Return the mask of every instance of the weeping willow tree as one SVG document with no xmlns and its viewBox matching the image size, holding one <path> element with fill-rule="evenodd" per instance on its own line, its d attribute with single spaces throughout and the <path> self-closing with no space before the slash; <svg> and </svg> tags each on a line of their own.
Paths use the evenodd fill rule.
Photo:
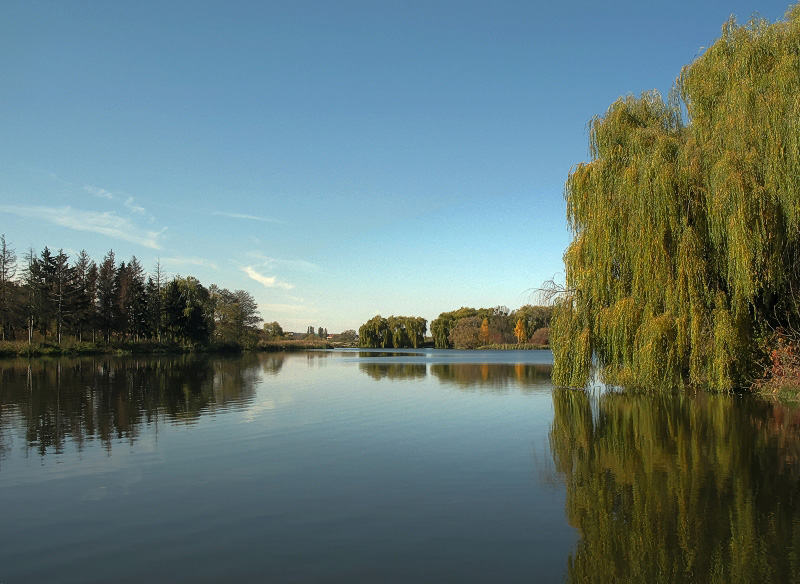
<svg viewBox="0 0 800 584">
<path fill-rule="evenodd" d="M 760 341 L 769 330 L 800 328 L 800 26 L 800 5 L 789 9 L 785 20 L 772 24 L 758 18 L 741 27 L 732 19 L 724 25 L 722 37 L 692 64 L 685 67 L 667 101 L 654 91 L 618 99 L 604 115 L 590 122 L 590 162 L 577 165 L 569 175 L 565 189 L 568 220 L 574 239 L 565 253 L 567 291 L 558 301 L 550 333 L 554 350 L 554 380 L 561 385 L 584 386 L 596 364 L 606 381 L 632 387 L 666 387 L 686 383 L 725 391 L 747 383 L 761 358 Z M 682 110 L 685 105 L 689 120 L 684 124 Z"/>
</svg>

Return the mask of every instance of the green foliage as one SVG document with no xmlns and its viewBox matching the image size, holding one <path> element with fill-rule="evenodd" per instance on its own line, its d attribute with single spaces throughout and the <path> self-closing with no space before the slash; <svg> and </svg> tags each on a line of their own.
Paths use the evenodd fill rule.
<svg viewBox="0 0 800 584">
<path fill-rule="evenodd" d="M 568 220 L 575 237 L 565 254 L 568 292 L 560 301 L 552 328 L 555 361 L 554 380 L 562 385 L 581 386 L 588 380 L 593 355 L 608 381 L 645 387 L 672 387 L 685 382 L 725 391 L 746 384 L 757 369 L 756 338 L 772 327 L 799 325 L 798 296 L 800 289 L 800 99 L 800 10 L 793 8 L 785 21 L 771 25 L 756 19 L 743 28 L 728 21 L 721 39 L 682 72 L 677 85 L 691 121 L 684 127 L 677 93 L 666 104 L 655 91 L 618 99 L 603 117 L 592 120 L 590 128 L 590 162 L 579 164 L 569 175 L 565 190 Z"/>
<path fill-rule="evenodd" d="M 217 342 L 230 344 L 240 347 L 253 347 L 258 340 L 257 326 L 261 321 L 258 311 L 258 306 L 251 294 L 243 290 L 232 291 L 212 285 L 209 291 L 213 307 L 214 321 L 214 337 Z M 274 324 L 280 329 L 280 325 Z"/>
<path fill-rule="evenodd" d="M 485 319 L 488 325 L 488 332 L 484 330 L 484 336 L 479 344 L 514 344 L 524 342 L 538 329 L 549 326 L 553 311 L 553 306 L 537 306 L 526 305 L 513 312 L 504 306 L 476 309 L 467 307 L 463 307 L 455 311 L 441 313 L 431 324 L 431 331 L 436 348 L 454 348 L 450 335 L 460 320 L 478 317 L 481 325 Z"/>
<path fill-rule="evenodd" d="M 284 338 L 284 332 L 281 326 L 276 320 L 272 322 L 263 324 L 263 329 L 265 337 L 270 340 L 276 340 Z"/>
<path fill-rule="evenodd" d="M 206 345 L 210 342 L 213 324 L 213 304 L 208 290 L 195 278 L 190 276 L 185 278 L 176 277 L 165 286 L 164 300 L 165 328 L 174 339 L 196 346 Z"/>
<path fill-rule="evenodd" d="M 358 338 L 359 346 L 367 348 L 418 348 L 422 345 L 427 328 L 427 320 L 421 317 L 392 316 L 387 319 L 377 315 L 359 328 Z"/>
<path fill-rule="evenodd" d="M 482 319 L 477 316 L 475 316 L 458 319 L 450 332 L 448 339 L 450 346 L 456 349 L 474 349 L 483 344 L 481 340 L 481 335 Z"/>
<path fill-rule="evenodd" d="M 336 340 L 343 343 L 355 343 L 358 339 L 357 332 L 353 329 L 349 329 L 337 335 Z"/>
<path fill-rule="evenodd" d="M 557 389 L 553 392 L 554 417 L 549 440 L 555 466 L 565 483 L 567 519 L 581 537 L 567 564 L 566 582 L 686 582 L 796 582 L 800 577 L 797 497 L 800 492 L 800 476 L 797 471 L 800 440 L 798 412 L 776 403 L 727 395 L 614 392 L 598 396 L 584 391 Z"/>
</svg>

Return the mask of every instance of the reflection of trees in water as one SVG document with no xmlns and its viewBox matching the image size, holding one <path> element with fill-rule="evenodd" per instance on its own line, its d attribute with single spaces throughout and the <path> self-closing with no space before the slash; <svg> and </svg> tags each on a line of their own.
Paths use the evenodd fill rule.
<svg viewBox="0 0 800 584">
<path fill-rule="evenodd" d="M 568 562 L 568 582 L 790 582 L 800 578 L 800 486 L 800 412 L 777 404 L 742 397 L 605 394 L 593 401 L 585 392 L 559 389 L 553 392 L 554 419 L 550 434 L 551 448 L 557 470 L 566 482 L 568 521 L 580 531 L 581 540 Z"/>
<path fill-rule="evenodd" d="M 551 365 L 515 364 L 436 363 L 430 365 L 430 371 L 440 382 L 455 384 L 464 389 L 479 387 L 493 391 L 504 390 L 511 386 L 519 386 L 523 388 L 550 383 L 550 373 L 552 369 Z M 359 369 L 376 380 L 386 379 L 395 380 L 421 379 L 426 377 L 428 369 L 425 363 L 416 363 L 400 362 L 394 363 L 365 361 L 359 363 Z"/>
<path fill-rule="evenodd" d="M 285 358 L 285 352 L 269 352 L 267 353 L 261 353 L 259 356 L 263 373 L 271 375 L 277 375 L 281 370 L 284 364 Z"/>
<path fill-rule="evenodd" d="M 359 362 L 359 370 L 367 374 L 375 380 L 387 379 L 392 380 L 400 380 L 423 379 L 427 376 L 426 364 L 422 363 L 383 363 Z"/>
<path fill-rule="evenodd" d="M 450 364 L 437 364 L 431 365 L 431 373 L 442 382 L 455 384 L 464 389 L 475 387 L 497 391 L 505 390 L 512 386 L 518 386 L 524 389 L 543 384 L 550 384 L 551 365 L 537 365 L 521 363 L 513 364 L 496 364 L 452 363 Z"/>
<path fill-rule="evenodd" d="M 254 396 L 260 370 L 276 373 L 282 365 L 282 358 L 260 354 L 248 354 L 235 357 L 212 357 L 205 355 L 185 355 L 174 357 L 115 358 L 106 356 L 93 358 L 18 360 L 0 362 L 0 457 L 12 431 L 11 424 L 22 424 L 26 442 L 43 456 L 49 451 L 62 452 L 68 439 L 82 449 L 86 441 L 99 440 L 110 450 L 112 441 L 125 438 L 134 443 L 142 425 L 156 421 L 159 416 L 176 422 L 189 423 L 196 421 L 203 413 L 242 406 Z"/>
</svg>

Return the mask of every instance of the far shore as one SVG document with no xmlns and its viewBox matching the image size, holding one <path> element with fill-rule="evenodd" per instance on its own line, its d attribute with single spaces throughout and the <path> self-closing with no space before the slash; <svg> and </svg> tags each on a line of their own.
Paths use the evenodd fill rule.
<svg viewBox="0 0 800 584">
<path fill-rule="evenodd" d="M 345 348 L 364 348 L 352 343 L 308 340 L 273 340 L 259 342 L 253 345 L 246 346 L 234 343 L 229 343 L 206 346 L 191 346 L 178 343 L 164 342 L 160 343 L 147 341 L 79 342 L 73 341 L 61 343 L 50 342 L 0 341 L 0 358 L 38 357 L 49 356 L 112 355 L 157 355 L 199 353 L 224 354 L 247 352 L 284 352 L 311 350 Z M 474 350 L 536 350 L 549 349 L 548 345 L 514 344 L 480 346 Z M 433 343 L 425 343 L 420 349 L 433 348 Z M 386 346 L 386 351 L 401 350 Z"/>
</svg>

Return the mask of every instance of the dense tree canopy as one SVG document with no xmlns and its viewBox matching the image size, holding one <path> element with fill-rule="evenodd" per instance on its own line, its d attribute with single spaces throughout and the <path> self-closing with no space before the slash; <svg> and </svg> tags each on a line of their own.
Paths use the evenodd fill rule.
<svg viewBox="0 0 800 584">
<path fill-rule="evenodd" d="M 536 330 L 549 327 L 553 306 L 538 306 L 526 305 L 513 311 L 504 306 L 478 309 L 463 307 L 455 311 L 441 313 L 431 324 L 430 328 L 436 348 L 474 348 L 481 345 L 494 344 L 527 344 Z M 477 329 L 473 332 L 473 324 L 472 318 L 477 318 Z"/>
<path fill-rule="evenodd" d="M 427 320 L 421 317 L 399 316 L 390 316 L 388 319 L 377 315 L 359 328 L 358 338 L 360 347 L 385 348 L 417 348 L 422 345 L 427 329 Z"/>
<path fill-rule="evenodd" d="M 63 249 L 55 253 L 46 247 L 38 254 L 32 249 L 25 254 L 23 266 L 17 266 L 16 253 L 0 234 L 0 328 L 3 340 L 23 339 L 62 342 L 65 336 L 77 341 L 102 339 L 106 342 L 115 341 L 166 340 L 192 346 L 205 346 L 215 342 L 245 346 L 256 343 L 260 318 L 255 299 L 245 290 L 230 291 L 213 285 L 208 290 L 196 278 L 176 276 L 167 282 L 159 263 L 149 277 L 135 256 L 127 262 L 117 262 L 114 252 L 110 250 L 98 267 L 85 251 L 80 252 L 73 263 Z"/>
<path fill-rule="evenodd" d="M 558 303 L 552 329 L 555 362 L 554 380 L 562 385 L 581 386 L 587 381 L 594 358 L 608 381 L 639 387 L 676 386 L 684 381 L 723 391 L 745 384 L 757 371 L 760 341 L 775 329 L 800 329 L 800 91 L 800 7 L 790 9 L 786 21 L 770 24 L 756 18 L 743 27 L 731 20 L 724 26 L 722 37 L 692 64 L 684 68 L 667 103 L 655 92 L 621 98 L 603 116 L 593 120 L 590 127 L 590 162 L 578 165 L 569 176 L 565 189 L 568 219 L 575 237 L 565 254 L 566 291 Z M 689 122 L 684 125 L 681 113 L 685 104 Z"/>
</svg>

